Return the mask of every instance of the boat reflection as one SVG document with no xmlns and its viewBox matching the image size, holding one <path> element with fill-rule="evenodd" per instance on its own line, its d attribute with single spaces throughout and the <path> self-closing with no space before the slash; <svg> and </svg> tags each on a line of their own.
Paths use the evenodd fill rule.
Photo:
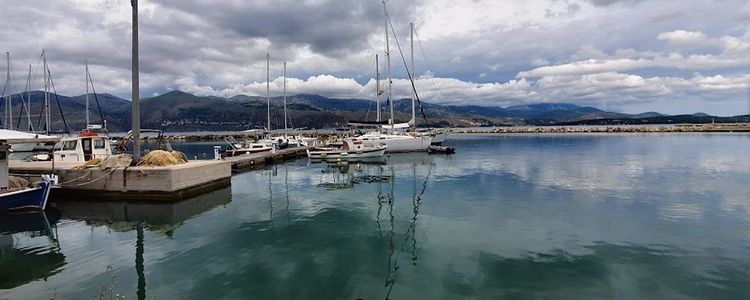
<svg viewBox="0 0 750 300">
<path fill-rule="evenodd" d="M 385 289 L 385 299 L 389 299 L 392 291 L 397 281 L 400 268 L 399 259 L 403 253 L 409 251 L 411 264 L 415 267 L 418 263 L 418 245 L 416 237 L 416 228 L 419 214 L 419 210 L 423 200 L 423 196 L 426 191 L 432 171 L 432 161 L 429 155 L 422 153 L 409 153 L 389 156 L 387 172 L 382 166 L 379 171 L 380 177 L 387 178 L 388 186 L 387 192 L 383 193 L 382 185 L 384 181 L 380 181 L 377 195 L 378 209 L 376 217 L 377 229 L 381 238 L 385 239 L 388 251 L 387 270 L 384 283 Z M 395 188 L 396 167 L 403 164 L 410 165 L 412 181 L 411 203 L 412 213 L 402 239 L 397 239 L 396 220 L 394 213 L 394 206 L 396 201 Z M 418 178 L 417 171 L 419 165 L 427 165 L 427 172 L 424 178 Z M 381 214 L 384 214 L 387 222 L 386 226 L 381 225 Z M 383 228 L 387 228 L 387 233 L 383 234 Z M 383 172 L 391 173 L 383 177 Z M 395 246 L 400 241 L 400 247 Z"/>
<path fill-rule="evenodd" d="M 326 164 L 325 168 L 321 170 L 321 176 L 320 181 L 317 186 L 328 189 L 349 189 L 353 188 L 355 184 L 383 182 L 389 180 L 390 176 L 382 174 L 383 165 L 378 165 L 344 162 L 330 163 Z"/>
<path fill-rule="evenodd" d="M 58 218 L 54 211 L 50 211 L 46 214 L 42 212 L 16 214 L 6 214 L 0 215 L 0 289 L 9 289 L 52 276 L 60 272 L 66 263 L 57 238 L 55 226 Z"/>
<path fill-rule="evenodd" d="M 387 156 L 371 157 L 356 158 L 336 159 L 326 159 L 316 158 L 318 159 L 311 158 L 308 160 L 308 164 L 316 164 L 325 163 L 329 164 L 334 163 L 339 163 L 362 164 L 378 164 L 382 165 L 387 163 Z"/>
</svg>

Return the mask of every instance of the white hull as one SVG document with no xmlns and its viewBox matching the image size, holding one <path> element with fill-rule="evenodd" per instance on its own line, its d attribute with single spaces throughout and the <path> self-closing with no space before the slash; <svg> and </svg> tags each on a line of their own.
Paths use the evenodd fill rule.
<svg viewBox="0 0 750 300">
<path fill-rule="evenodd" d="M 422 136 L 418 136 L 394 134 L 389 134 L 369 133 L 355 138 L 355 140 L 374 141 L 387 145 L 386 153 L 403 152 L 418 152 L 427 151 L 432 142 L 432 136 L 428 135 Z"/>
</svg>

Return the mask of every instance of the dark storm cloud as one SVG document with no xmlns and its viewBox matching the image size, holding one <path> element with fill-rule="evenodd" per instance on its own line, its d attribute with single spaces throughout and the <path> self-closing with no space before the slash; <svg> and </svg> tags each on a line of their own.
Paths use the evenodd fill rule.
<svg viewBox="0 0 750 300">
<path fill-rule="evenodd" d="M 268 1 L 239 1 L 220 6 L 211 1 L 188 0 L 190 1 L 164 0 L 159 2 L 164 6 L 198 16 L 203 20 L 211 24 L 219 31 L 229 31 L 235 34 L 237 38 L 266 38 L 273 43 L 274 48 L 281 48 L 292 45 L 299 46 L 309 46 L 313 52 L 325 54 L 334 54 L 361 50 L 367 46 L 368 39 L 374 34 L 380 34 L 383 30 L 383 14 L 381 2 L 376 0 L 368 1 L 359 0 L 301 1 L 290 0 Z M 394 20 L 408 20 L 414 9 L 414 4 L 398 2 L 398 6 L 388 8 Z"/>
</svg>

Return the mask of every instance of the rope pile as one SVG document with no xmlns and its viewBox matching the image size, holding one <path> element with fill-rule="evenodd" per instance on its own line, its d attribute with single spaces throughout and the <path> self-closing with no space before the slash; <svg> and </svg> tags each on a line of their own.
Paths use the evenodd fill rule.
<svg viewBox="0 0 750 300">
<path fill-rule="evenodd" d="M 10 176 L 8 177 L 9 183 L 9 188 L 12 189 L 22 189 L 28 187 L 32 187 L 31 182 L 23 178 L 15 176 Z"/>
<path fill-rule="evenodd" d="M 175 151 L 153 150 L 145 155 L 142 160 L 138 164 L 138 166 L 167 166 L 174 165 L 183 164 L 187 162 L 187 158 L 183 152 Z"/>
</svg>

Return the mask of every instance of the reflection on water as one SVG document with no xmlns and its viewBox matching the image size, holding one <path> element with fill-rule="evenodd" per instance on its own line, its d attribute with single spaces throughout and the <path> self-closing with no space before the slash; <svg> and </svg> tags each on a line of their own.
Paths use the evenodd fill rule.
<svg viewBox="0 0 750 300">
<path fill-rule="evenodd" d="M 55 226 L 58 216 L 53 212 L 47 214 L 39 212 L 11 214 L 0 214 L 0 290 L 13 288 L 34 281 L 47 278 L 60 272 L 65 264 L 65 256 L 62 252 L 56 237 Z"/>
<path fill-rule="evenodd" d="M 63 260 L 49 263 L 30 279 L 8 276 L 14 282 L 0 288 L 0 298 L 44 298 L 52 291 L 62 299 L 95 298 L 109 264 L 118 275 L 114 290 L 131 299 L 226 299 L 249 298 L 274 299 L 445 299 L 541 298 L 598 299 L 618 298 L 653 299 L 741 299 L 750 294 L 750 205 L 746 194 L 750 185 L 749 135 L 682 135 L 652 135 L 484 136 L 455 138 L 448 141 L 459 149 L 456 155 L 392 154 L 384 164 L 351 163 L 313 164 L 301 160 L 234 176 L 230 188 L 178 203 L 154 205 L 96 202 L 58 203 L 62 220 L 50 222 L 59 243 L 52 242 L 20 222 L 10 226 L 20 232 L 2 234 L 1 241 L 12 235 L 14 248 L 31 253 L 40 242 Z"/>
</svg>

